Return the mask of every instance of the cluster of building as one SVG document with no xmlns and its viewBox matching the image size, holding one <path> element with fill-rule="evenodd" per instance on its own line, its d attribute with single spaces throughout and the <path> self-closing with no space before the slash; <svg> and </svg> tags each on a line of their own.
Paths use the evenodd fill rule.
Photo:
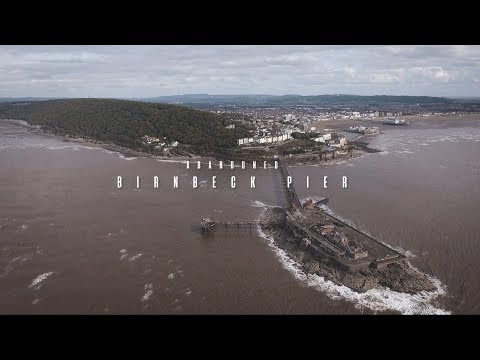
<svg viewBox="0 0 480 360">
<path fill-rule="evenodd" d="M 292 131 L 287 131 L 287 132 L 274 136 L 258 136 L 247 138 L 238 139 L 238 145 L 268 144 L 271 144 L 285 141 L 292 138 L 291 137 Z"/>
<path fill-rule="evenodd" d="M 329 151 L 336 150 L 338 154 L 343 153 L 344 155 L 345 151 L 341 150 L 347 143 L 346 138 L 345 136 L 338 134 L 333 134 L 327 133 L 329 134 L 325 134 L 313 139 L 313 141 L 326 145 L 326 150 L 331 150 Z"/>
<path fill-rule="evenodd" d="M 350 126 L 346 131 L 354 133 L 371 134 L 375 134 L 379 133 L 379 127 L 374 127 L 356 126 Z"/>
<path fill-rule="evenodd" d="M 348 119 L 352 118 L 356 119 L 369 117 L 372 118 L 380 116 L 380 112 L 370 112 L 346 111 L 330 113 L 328 112 L 321 113 L 315 112 L 309 112 L 305 113 L 299 110 L 286 113 L 277 108 L 249 109 L 240 109 L 248 118 L 243 120 L 244 123 L 249 123 L 252 127 L 251 136 L 237 140 L 237 144 L 242 146 L 249 145 L 265 145 L 279 143 L 291 139 L 292 132 L 301 133 L 311 133 L 317 132 L 317 126 L 314 124 L 319 121 L 333 119 Z M 313 139 L 315 142 L 324 143 L 328 145 L 329 141 L 333 147 L 343 146 L 346 142 L 345 138 L 340 138 L 338 142 L 331 141 L 331 134 L 324 134 Z M 352 127 L 346 131 L 368 134 L 374 134 L 379 132 L 379 127 L 369 127 L 362 126 L 358 127 Z"/>
<path fill-rule="evenodd" d="M 354 259 L 359 259 L 364 258 L 368 256 L 368 251 L 364 250 L 362 244 L 358 241 L 353 238 L 348 236 L 343 232 L 338 229 L 334 224 L 320 224 L 314 226 L 311 230 L 320 235 L 323 239 L 327 241 L 346 252 L 348 256 Z M 303 207 L 307 209 L 313 209 L 317 207 L 315 203 L 312 199 L 308 199 L 304 202 Z"/>
<path fill-rule="evenodd" d="M 324 143 L 332 139 L 332 137 L 331 133 L 326 133 L 328 134 L 324 134 L 318 137 L 313 139 L 316 142 Z"/>
<path fill-rule="evenodd" d="M 142 139 L 142 143 L 145 145 L 153 145 L 155 150 L 163 149 L 164 152 L 168 152 L 171 148 L 176 147 L 180 144 L 176 141 L 172 141 L 171 143 L 167 143 L 166 138 L 161 139 L 157 137 L 152 137 L 147 135 L 143 135 L 141 139 Z"/>
<path fill-rule="evenodd" d="M 346 252 L 348 256 L 354 259 L 359 259 L 364 258 L 368 256 L 368 251 L 364 250 L 362 244 L 354 239 L 349 237 L 344 233 L 338 230 L 335 225 L 331 224 L 320 226 L 319 232 L 323 238 Z"/>
</svg>

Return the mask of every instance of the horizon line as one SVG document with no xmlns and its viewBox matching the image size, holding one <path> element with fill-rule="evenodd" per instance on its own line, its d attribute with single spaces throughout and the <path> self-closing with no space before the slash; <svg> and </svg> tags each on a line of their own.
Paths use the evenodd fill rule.
<svg viewBox="0 0 480 360">
<path fill-rule="evenodd" d="M 256 93 L 243 93 L 221 94 L 195 93 L 187 93 L 185 94 L 176 94 L 152 96 L 127 97 L 123 96 L 122 97 L 114 96 L 75 96 L 71 97 L 59 96 L 0 96 L 0 99 L 9 99 L 30 98 L 34 99 L 38 98 L 45 99 L 115 99 L 129 100 L 134 99 L 152 99 L 166 97 L 198 96 L 266 96 L 275 97 L 294 96 L 303 97 L 326 96 L 355 96 L 364 97 L 381 96 L 404 97 L 422 97 L 445 98 L 480 98 L 480 95 L 465 96 L 455 95 L 444 96 L 426 95 L 412 95 L 402 94 L 398 95 L 390 94 L 381 94 L 365 95 L 345 93 L 337 93 L 315 94 L 306 95 L 294 94 L 285 94 L 279 95 Z"/>
</svg>

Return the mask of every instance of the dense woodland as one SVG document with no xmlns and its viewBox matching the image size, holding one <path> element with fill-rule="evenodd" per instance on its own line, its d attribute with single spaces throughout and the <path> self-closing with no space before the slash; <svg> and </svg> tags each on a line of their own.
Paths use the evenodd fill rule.
<svg viewBox="0 0 480 360">
<path fill-rule="evenodd" d="M 124 100 L 102 99 L 69 99 L 65 100 L 54 100 L 24 103 L 0 103 L 0 118 L 27 120 L 30 124 L 41 125 L 43 129 L 51 131 L 57 134 L 66 134 L 109 142 L 134 149 L 142 147 L 140 139 L 143 135 L 155 136 L 161 138 L 165 137 L 167 141 L 177 141 L 182 144 L 191 145 L 191 149 L 198 153 L 205 154 L 225 151 L 236 146 L 238 138 L 246 137 L 249 131 L 237 122 L 235 129 L 225 129 L 232 120 L 226 115 L 218 115 L 181 106 L 158 103 L 150 103 Z"/>
</svg>

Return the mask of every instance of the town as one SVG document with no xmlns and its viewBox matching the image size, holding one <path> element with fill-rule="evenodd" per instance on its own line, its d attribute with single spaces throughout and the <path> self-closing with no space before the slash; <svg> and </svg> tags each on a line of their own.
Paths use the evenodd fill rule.
<svg viewBox="0 0 480 360">
<path fill-rule="evenodd" d="M 348 157 L 356 157 L 366 152 L 376 152 L 368 146 L 368 136 L 377 134 L 393 125 L 409 125 L 409 119 L 435 119 L 453 117 L 471 116 L 479 111 L 478 103 L 469 101 L 422 97 L 406 97 L 335 95 L 305 97 L 293 95 L 284 97 L 254 96 L 244 98 L 240 96 L 227 100 L 212 95 L 198 98 L 186 96 L 175 98 L 178 102 L 195 109 L 218 115 L 221 120 L 222 133 L 227 137 L 230 133 L 234 138 L 229 140 L 229 147 L 219 148 L 186 144 L 171 138 L 150 136 L 146 134 L 140 139 L 141 151 L 146 151 L 156 156 L 191 158 L 197 155 L 225 161 L 236 161 L 258 159 L 273 159 L 280 156 L 284 157 L 285 165 L 321 163 Z"/>
</svg>

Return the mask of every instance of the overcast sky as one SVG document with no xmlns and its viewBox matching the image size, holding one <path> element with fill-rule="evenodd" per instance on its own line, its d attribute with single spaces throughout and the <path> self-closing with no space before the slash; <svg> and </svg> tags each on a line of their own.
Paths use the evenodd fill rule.
<svg viewBox="0 0 480 360">
<path fill-rule="evenodd" d="M 480 46 L 232 46 L 96 46 L 0 46 L 0 97 L 36 96 L 41 97 L 151 97 L 165 95 L 200 93 L 217 94 L 294 94 L 309 95 L 338 93 L 368 95 L 383 94 L 402 95 L 461 96 L 480 96 Z"/>
</svg>

